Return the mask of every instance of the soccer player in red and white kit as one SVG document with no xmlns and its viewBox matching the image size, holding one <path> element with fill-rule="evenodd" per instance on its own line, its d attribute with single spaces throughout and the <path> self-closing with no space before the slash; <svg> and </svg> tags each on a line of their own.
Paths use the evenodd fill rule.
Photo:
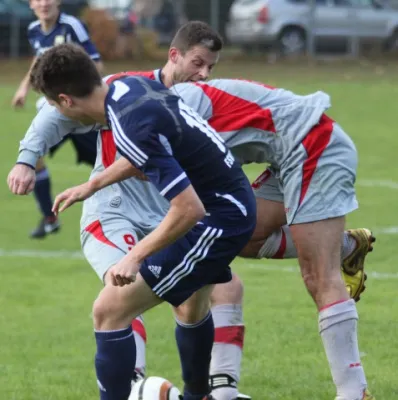
<svg viewBox="0 0 398 400">
<path fill-rule="evenodd" d="M 258 237 L 267 230 L 263 220 L 265 214 L 274 223 L 273 228 L 286 250 L 288 236 L 291 250 L 297 255 L 305 284 L 319 311 L 319 328 L 337 392 L 336 400 L 367 400 L 374 399 L 367 389 L 367 384 L 359 353 L 357 335 L 357 324 L 358 316 L 354 301 L 349 297 L 340 274 L 341 262 L 344 274 L 363 274 L 364 259 L 373 239 L 369 230 L 361 229 L 356 231 L 355 235 L 344 233 L 345 216 L 358 207 L 354 187 L 357 165 L 357 153 L 353 142 L 338 124 L 324 113 L 331 106 L 329 96 L 321 91 L 305 96 L 297 95 L 287 90 L 270 87 L 260 83 L 238 80 L 218 79 L 207 83 L 177 84 L 171 89 L 205 119 L 224 139 L 235 156 L 242 164 L 253 163 L 268 163 L 272 165 L 252 184 L 257 200 L 257 225 Z M 352 239 L 354 251 L 341 252 L 341 238 L 345 236 Z M 363 246 L 356 246 L 357 237 Z M 267 209 L 270 205 L 272 211 L 269 217 Z M 354 252 L 358 253 L 356 257 L 348 256 Z"/>
</svg>

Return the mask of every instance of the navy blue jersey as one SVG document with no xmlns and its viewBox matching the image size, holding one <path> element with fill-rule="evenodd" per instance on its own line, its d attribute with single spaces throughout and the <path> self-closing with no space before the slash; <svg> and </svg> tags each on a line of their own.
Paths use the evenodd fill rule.
<svg viewBox="0 0 398 400">
<path fill-rule="evenodd" d="M 191 184 L 194 188 L 208 212 L 216 209 L 218 215 L 233 214 L 238 210 L 241 216 L 253 213 L 254 199 L 250 185 L 240 166 L 234 159 L 221 137 L 194 111 L 161 84 L 148 78 L 134 76 L 121 78 L 112 83 L 105 101 L 105 105 L 108 123 L 112 129 L 116 145 L 120 153 L 129 160 L 134 166 L 143 171 L 166 199 L 171 200 Z"/>
<path fill-rule="evenodd" d="M 43 32 L 39 20 L 32 22 L 28 28 L 28 39 L 36 56 L 38 56 L 48 49 L 56 45 L 64 43 L 75 43 L 81 45 L 94 61 L 100 60 L 100 56 L 95 46 L 91 41 L 87 30 L 84 24 L 78 19 L 73 16 L 62 13 L 61 12 L 54 27 L 50 32 Z"/>
</svg>

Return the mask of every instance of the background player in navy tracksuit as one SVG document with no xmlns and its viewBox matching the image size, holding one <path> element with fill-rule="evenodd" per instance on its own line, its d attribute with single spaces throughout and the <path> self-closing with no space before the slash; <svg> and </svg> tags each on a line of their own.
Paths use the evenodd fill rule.
<svg viewBox="0 0 398 400">
<path fill-rule="evenodd" d="M 176 335 L 185 384 L 183 400 L 210 400 L 209 375 L 210 358 L 214 336 L 214 327 L 209 307 L 209 297 L 214 284 L 230 281 L 232 277 L 229 265 L 250 239 L 256 223 L 256 206 L 254 196 L 249 182 L 222 139 L 201 117 L 161 84 L 143 77 L 125 77 L 115 81 L 109 86 L 103 82 L 87 55 L 76 46 L 65 45 L 54 48 L 45 53 L 32 72 L 35 89 L 43 93 L 60 112 L 70 118 L 107 124 L 112 130 L 118 150 L 137 168 L 143 172 L 170 203 L 169 211 L 156 229 L 133 247 L 122 260 L 109 269 L 110 278 L 95 301 L 93 313 L 97 346 L 96 368 L 101 400 L 127 400 L 135 373 L 135 341 L 131 326 L 131 319 L 165 300 L 174 307 L 177 322 Z"/>
<path fill-rule="evenodd" d="M 28 38 L 35 55 L 32 65 L 38 57 L 51 47 L 68 42 L 80 44 L 96 63 L 98 69 L 101 73 L 103 68 L 99 53 L 90 39 L 86 28 L 82 22 L 73 16 L 62 13 L 59 8 L 60 0 L 30 0 L 30 5 L 38 19 L 30 24 L 28 28 Z M 34 193 L 42 215 L 39 224 L 35 230 L 30 233 L 32 238 L 43 238 L 49 233 L 56 232 L 59 228 L 59 222 L 52 212 L 51 184 L 49 174 L 43 159 L 39 159 L 36 168 L 37 177 Z M 78 162 L 86 162 L 94 166 L 96 150 L 96 132 L 86 135 L 70 136 L 66 140 L 71 139 L 76 150 Z M 13 107 L 23 107 L 30 87 L 29 80 L 30 69 L 19 87 L 12 101 Z M 59 144 L 51 150 L 51 154 L 62 144 Z M 37 104 L 40 108 L 40 99 Z"/>
</svg>

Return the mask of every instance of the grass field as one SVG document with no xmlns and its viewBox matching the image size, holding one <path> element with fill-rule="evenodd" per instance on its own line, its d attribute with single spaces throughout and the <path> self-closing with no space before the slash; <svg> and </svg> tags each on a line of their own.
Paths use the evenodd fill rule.
<svg viewBox="0 0 398 400">
<path fill-rule="evenodd" d="M 92 302 L 101 287 L 99 280 L 79 253 L 79 229 L 80 205 L 70 210 L 62 217 L 62 232 L 39 242 L 28 239 L 28 231 L 37 224 L 38 217 L 33 198 L 17 198 L 9 193 L 5 183 L 6 177 L 16 158 L 18 144 L 35 112 L 34 106 L 35 94 L 30 95 L 26 109 L 15 113 L 9 105 L 16 86 L 28 64 L 3 63 L 0 69 L 1 168 L 0 273 L 0 400 L 93 400 L 98 398 L 93 366 L 94 344 L 90 315 Z M 321 89 L 332 95 L 331 116 L 338 120 L 355 141 L 360 157 L 357 187 L 360 209 L 348 217 L 348 227 L 370 227 L 378 235 L 375 250 L 368 258 L 369 279 L 366 293 L 358 305 L 360 346 L 370 388 L 378 400 L 398 400 L 397 362 L 398 306 L 397 286 L 398 282 L 396 243 L 398 236 L 397 100 L 398 90 L 395 66 L 309 65 L 270 66 L 260 61 L 249 63 L 223 60 L 214 72 L 217 76 L 255 79 L 303 93 Z M 302 283 L 295 260 L 279 261 L 258 261 L 238 259 L 233 266 L 245 283 L 245 316 L 247 331 L 240 389 L 257 400 L 333 400 L 334 391 L 317 328 L 317 312 Z M 148 374 L 164 376 L 180 385 L 180 373 L 174 339 L 174 323 L 167 305 L 146 314 L 148 338 Z M 75 165 L 72 151 L 68 144 L 49 163 L 55 193 L 87 179 L 90 171 L 88 167 Z M 155 67 L 141 65 L 109 65 L 108 71 Z M 261 168 L 247 168 L 248 175 L 253 179 Z"/>
</svg>

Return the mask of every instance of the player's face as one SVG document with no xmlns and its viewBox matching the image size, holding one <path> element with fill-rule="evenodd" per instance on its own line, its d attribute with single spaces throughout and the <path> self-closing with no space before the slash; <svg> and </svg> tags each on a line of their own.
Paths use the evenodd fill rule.
<svg viewBox="0 0 398 400">
<path fill-rule="evenodd" d="M 70 97 L 65 95 L 60 95 L 59 101 L 57 102 L 51 99 L 47 98 L 48 103 L 56 108 L 63 115 L 72 120 L 77 121 L 85 125 L 91 125 L 96 122 L 93 118 L 88 116 L 83 108 L 76 102 Z"/>
<path fill-rule="evenodd" d="M 58 17 L 60 1 L 58 0 L 30 0 L 30 6 L 33 11 L 38 19 L 42 21 L 49 21 L 53 20 Z"/>
<path fill-rule="evenodd" d="M 219 57 L 219 53 L 210 51 L 210 50 L 203 46 L 198 45 L 192 48 L 183 55 L 178 49 L 171 49 L 170 54 L 175 66 L 173 79 L 175 83 L 192 82 L 207 80 L 209 77 L 213 68 L 217 62 Z"/>
</svg>

